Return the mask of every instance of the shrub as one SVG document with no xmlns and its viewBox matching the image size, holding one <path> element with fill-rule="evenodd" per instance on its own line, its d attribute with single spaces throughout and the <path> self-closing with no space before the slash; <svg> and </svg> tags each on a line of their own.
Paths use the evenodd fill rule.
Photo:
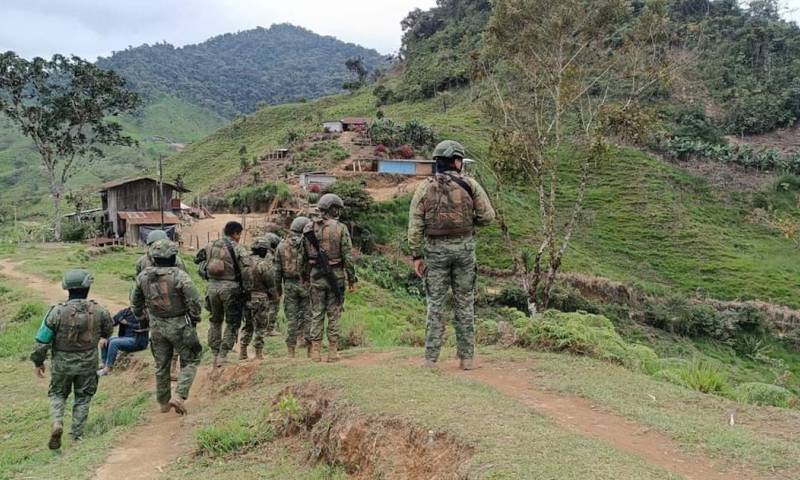
<svg viewBox="0 0 800 480">
<path fill-rule="evenodd" d="M 277 197 L 279 201 L 284 202 L 291 199 L 291 193 L 286 184 L 279 182 L 277 183 L 266 183 L 259 186 L 242 188 L 226 195 L 226 201 L 232 207 L 242 211 L 259 211 L 266 210 L 274 199 Z"/>
<path fill-rule="evenodd" d="M 744 334 L 736 337 L 733 343 L 733 347 L 737 354 L 744 357 L 748 357 L 756 359 L 766 357 L 771 351 L 771 347 L 765 337 L 749 334 Z"/>
<path fill-rule="evenodd" d="M 341 197 L 345 205 L 344 209 L 341 213 L 341 220 L 344 222 L 358 221 L 368 214 L 374 203 L 373 199 L 366 191 L 364 182 L 356 179 L 349 181 L 338 181 L 330 185 L 325 188 L 325 193 L 332 193 Z"/>
<path fill-rule="evenodd" d="M 500 335 L 497 322 L 493 320 L 484 320 L 484 321 L 477 323 L 475 331 L 475 342 L 480 345 L 493 345 L 497 343 L 500 337 Z"/>
<path fill-rule="evenodd" d="M 788 390 L 780 386 L 756 382 L 744 383 L 737 386 L 733 391 L 734 398 L 741 403 L 745 403 L 764 406 L 770 406 L 786 408 L 791 405 L 794 395 Z"/>
<path fill-rule="evenodd" d="M 504 288 L 494 300 L 493 303 L 500 306 L 514 308 L 523 313 L 528 313 L 528 301 L 529 301 L 527 292 L 517 287 L 511 287 L 509 288 Z"/>
<path fill-rule="evenodd" d="M 729 385 L 723 373 L 717 368 L 705 362 L 696 361 L 686 365 L 679 367 L 668 368 L 657 372 L 655 376 L 679 385 L 705 393 L 722 394 L 727 394 L 730 390 Z"/>
<path fill-rule="evenodd" d="M 800 192 L 800 176 L 793 174 L 782 174 L 778 179 L 775 184 L 775 190 L 778 192 Z M 798 163 L 798 167 L 800 167 L 800 163 Z M 796 157 L 800 159 L 800 156 Z"/>
<path fill-rule="evenodd" d="M 395 149 L 394 153 L 402 158 L 406 159 L 410 159 L 414 157 L 414 151 L 410 146 L 406 145 L 402 145 L 396 149 Z"/>
<path fill-rule="evenodd" d="M 19 323 L 26 323 L 37 319 L 41 319 L 45 313 L 43 305 L 34 303 L 26 303 L 19 307 L 10 322 Z"/>
<path fill-rule="evenodd" d="M 82 242 L 91 236 L 94 232 L 94 225 L 90 223 L 66 222 L 62 226 L 62 240 L 65 242 Z"/>
</svg>

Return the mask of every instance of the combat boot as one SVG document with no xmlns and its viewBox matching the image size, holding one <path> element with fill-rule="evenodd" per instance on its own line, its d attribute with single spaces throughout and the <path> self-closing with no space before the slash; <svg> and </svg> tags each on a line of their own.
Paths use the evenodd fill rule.
<svg viewBox="0 0 800 480">
<path fill-rule="evenodd" d="M 286 348 L 288 348 L 288 357 L 293 359 L 294 357 L 295 359 L 296 352 L 296 348 L 294 345 L 290 345 Z"/>
<path fill-rule="evenodd" d="M 473 359 L 471 358 L 461 358 L 460 361 L 460 369 L 467 371 L 475 369 L 474 368 Z"/>
<path fill-rule="evenodd" d="M 310 351 L 310 355 L 313 362 L 321 362 L 321 341 L 315 341 L 311 343 Z"/>
<path fill-rule="evenodd" d="M 240 348 L 239 356 L 239 360 L 246 360 L 248 359 L 247 346 L 245 345 L 241 345 Z"/>
<path fill-rule="evenodd" d="M 327 362 L 330 363 L 339 362 L 340 358 L 338 351 L 338 340 L 329 341 L 329 349 L 328 353 Z"/>
<path fill-rule="evenodd" d="M 425 358 L 423 366 L 426 368 L 432 370 L 437 368 L 437 362 L 434 360 Z"/>
<path fill-rule="evenodd" d="M 171 409 L 172 408 L 170 404 L 168 403 L 164 403 L 166 404 L 160 404 L 160 412 L 163 413 L 168 413 Z"/>
<path fill-rule="evenodd" d="M 50 439 L 48 443 L 48 448 L 51 450 L 56 450 L 60 449 L 61 445 L 61 439 L 63 432 L 63 423 L 58 421 L 54 422 L 52 426 Z"/>
<path fill-rule="evenodd" d="M 177 414 L 182 415 L 186 415 L 187 411 L 184 405 L 183 399 L 178 398 L 174 398 L 169 401 L 168 405 L 172 408 L 174 408 Z"/>
<path fill-rule="evenodd" d="M 263 360 L 263 348 L 261 347 L 257 347 L 255 350 L 255 358 L 258 360 Z"/>
</svg>

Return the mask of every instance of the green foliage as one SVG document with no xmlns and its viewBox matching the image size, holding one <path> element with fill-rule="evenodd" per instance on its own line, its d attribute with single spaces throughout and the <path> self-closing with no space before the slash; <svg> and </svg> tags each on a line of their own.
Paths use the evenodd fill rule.
<svg viewBox="0 0 800 480">
<path fill-rule="evenodd" d="M 371 212 L 374 202 L 372 198 L 366 190 L 364 182 L 359 180 L 350 180 L 348 181 L 338 181 L 326 187 L 324 193 L 330 193 L 338 195 L 343 201 L 345 206 L 341 214 L 341 220 L 345 222 L 354 222 L 359 223 Z"/>
<path fill-rule="evenodd" d="M 66 242 L 82 242 L 88 238 L 94 233 L 95 229 L 94 225 L 90 223 L 69 222 L 62 225 L 62 240 Z"/>
<path fill-rule="evenodd" d="M 122 405 L 118 405 L 111 410 L 98 414 L 90 415 L 89 419 L 86 426 L 86 434 L 94 436 L 101 435 L 120 427 L 130 426 L 138 423 L 148 403 L 150 397 L 148 393 L 143 392 L 126 400 Z"/>
<path fill-rule="evenodd" d="M 675 137 L 664 141 L 662 149 L 669 158 L 684 161 L 694 158 L 701 158 L 727 164 L 735 164 L 750 169 L 762 171 L 788 171 L 792 173 L 800 173 L 800 171 L 794 169 L 800 167 L 800 165 L 796 165 L 791 157 L 784 157 L 774 149 L 768 149 L 754 150 L 750 145 L 734 145 L 709 143 L 705 141 L 679 137 Z"/>
<path fill-rule="evenodd" d="M 345 149 L 335 140 L 325 140 L 312 143 L 294 156 L 294 162 L 298 162 L 297 166 L 308 165 L 315 165 L 315 169 L 324 168 L 329 168 L 342 161 L 348 158 L 349 152 Z M 298 172 L 298 168 L 293 168 L 293 171 Z"/>
<path fill-rule="evenodd" d="M 195 435 L 199 451 L 206 456 L 221 456 L 233 453 L 246 451 L 262 443 L 272 440 L 274 432 L 270 424 L 263 420 L 255 419 L 249 416 L 240 416 L 225 422 L 201 427 Z"/>
<path fill-rule="evenodd" d="M 224 201 L 227 205 L 240 211 L 265 211 L 277 196 L 278 202 L 285 202 L 291 199 L 291 193 L 287 185 L 281 182 L 275 183 L 265 183 L 259 186 L 245 187 L 227 194 Z"/>
<path fill-rule="evenodd" d="M 679 367 L 668 368 L 661 370 L 656 373 L 656 377 L 705 393 L 721 394 L 722 395 L 729 393 L 730 387 L 723 373 L 716 367 L 706 362 L 695 361 Z"/>
<path fill-rule="evenodd" d="M 416 147 L 431 147 L 437 142 L 437 137 L 432 128 L 414 119 L 408 121 L 404 124 L 399 124 L 389 118 L 384 118 L 371 122 L 368 127 L 367 133 L 374 144 L 382 145 L 392 148 L 396 148 L 406 144 Z"/>
<path fill-rule="evenodd" d="M 759 405 L 786 408 L 796 403 L 797 397 L 788 390 L 782 387 L 775 385 L 756 382 L 741 383 L 733 389 L 733 396 L 738 402 Z"/>
<path fill-rule="evenodd" d="M 119 71 L 137 91 L 150 95 L 167 93 L 212 110 L 230 118 L 239 113 L 253 112 L 260 101 L 272 104 L 291 102 L 303 98 L 314 98 L 339 92 L 348 72 L 345 61 L 352 58 L 361 58 L 363 67 L 371 69 L 383 63 L 383 58 L 378 52 L 317 34 L 305 29 L 286 24 L 281 24 L 214 37 L 202 43 L 179 48 L 166 43 L 159 43 L 130 48 L 98 60 L 98 66 Z"/>
<path fill-rule="evenodd" d="M 707 117 L 705 111 L 701 106 L 695 105 L 677 105 L 675 106 L 669 106 L 664 109 L 664 113 L 668 120 L 668 129 L 671 137 L 705 142 L 712 145 L 718 145 L 724 142 L 720 129 L 714 124 L 713 120 Z"/>
<path fill-rule="evenodd" d="M 411 268 L 411 267 L 399 260 L 382 255 L 363 255 L 358 259 L 357 263 L 359 270 L 359 275 L 370 280 L 385 290 L 403 293 L 420 299 L 424 297 L 424 290 L 422 280 L 418 278 Z"/>
<path fill-rule="evenodd" d="M 25 323 L 39 321 L 42 319 L 45 312 L 42 304 L 38 303 L 26 303 L 21 305 L 16 313 L 11 320 L 13 323 Z"/>
</svg>

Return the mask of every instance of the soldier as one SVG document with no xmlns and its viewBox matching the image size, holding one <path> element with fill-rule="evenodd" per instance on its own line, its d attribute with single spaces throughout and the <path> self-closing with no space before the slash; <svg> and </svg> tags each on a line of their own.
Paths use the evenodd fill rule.
<svg viewBox="0 0 800 480">
<path fill-rule="evenodd" d="M 310 335 L 312 342 L 312 361 L 321 362 L 321 348 L 326 316 L 328 320 L 327 331 L 329 346 L 328 362 L 338 361 L 339 322 L 342 310 L 345 282 L 353 292 L 357 281 L 354 266 L 351 257 L 352 244 L 348 228 L 337 220 L 344 205 L 342 199 L 334 194 L 324 194 L 317 203 L 321 215 L 304 228 L 304 244 L 305 254 L 308 259 L 307 270 L 310 269 L 312 319 L 310 329 Z M 321 251 L 327 258 L 331 271 L 326 274 L 320 262 Z"/>
<path fill-rule="evenodd" d="M 302 281 L 302 275 L 307 263 L 303 246 L 303 229 L 312 221 L 308 218 L 301 216 L 293 220 L 290 229 L 292 234 L 280 242 L 275 253 L 275 278 L 277 287 L 282 289 L 284 300 L 284 313 L 287 320 L 287 339 L 288 357 L 293 358 L 300 333 L 307 348 L 307 356 L 311 358 L 310 317 L 309 291 L 308 284 Z"/>
<path fill-rule="evenodd" d="M 149 255 L 148 250 L 137 260 L 136 267 L 136 274 L 137 276 L 147 267 L 153 266 L 153 262 Z M 168 239 L 167 233 L 162 230 L 153 230 L 147 235 L 146 244 L 148 248 L 157 241 L 161 240 Z M 176 258 L 176 266 L 184 271 L 187 271 L 184 261 L 178 255 Z"/>
<path fill-rule="evenodd" d="M 249 277 L 249 269 L 246 250 L 238 244 L 244 229 L 239 222 L 231 221 L 224 228 L 224 237 L 209 244 L 203 249 L 206 260 L 205 274 L 209 281 L 207 293 L 207 303 L 211 313 L 208 343 L 214 355 L 214 367 L 220 367 L 225 364 L 227 355 L 236 343 L 242 319 L 243 305 L 247 302 L 245 283 Z M 223 321 L 226 325 L 224 338 L 222 332 Z"/>
<path fill-rule="evenodd" d="M 274 279 L 274 260 L 271 247 L 279 237 L 270 233 L 266 238 L 256 240 L 251 246 L 252 255 L 249 257 L 251 277 L 250 299 L 244 313 L 245 320 L 243 326 L 240 347 L 240 360 L 248 359 L 247 349 L 255 333 L 255 339 L 254 343 L 256 359 L 263 359 L 263 352 L 264 338 L 271 324 L 275 322 L 280 298 Z M 276 238 L 270 238 L 270 235 Z"/>
<path fill-rule="evenodd" d="M 270 297 L 270 315 L 266 331 L 266 335 L 271 336 L 276 336 L 280 335 L 277 331 L 277 321 L 278 311 L 280 307 L 280 302 L 282 294 L 281 289 L 279 284 L 276 283 L 275 292 L 278 295 L 274 298 Z M 274 259 L 277 248 L 281 241 L 281 237 L 274 233 L 267 233 L 264 238 L 267 240 L 269 248 L 268 257 L 274 280 Z"/>
<path fill-rule="evenodd" d="M 51 376 L 48 394 L 52 421 L 52 429 L 48 446 L 52 451 L 61 448 L 64 411 L 70 392 L 74 392 L 71 435 L 74 441 L 80 440 L 89 412 L 90 403 L 97 389 L 98 381 L 97 373 L 98 357 L 97 346 L 104 347 L 113 331 L 112 319 L 108 311 L 92 300 L 86 300 L 94 278 L 87 270 L 72 270 L 65 273 L 61 286 L 68 291 L 68 301 L 51 307 L 45 316 L 36 336 L 36 346 L 31 356 L 38 378 L 44 378 L 47 350 L 52 347 Z"/>
<path fill-rule="evenodd" d="M 433 156 L 436 162 L 437 173 L 426 181 L 419 185 L 411 202 L 408 232 L 408 243 L 413 254 L 415 273 L 424 279 L 428 306 L 427 315 L 425 366 L 435 367 L 440 352 L 445 325 L 444 313 L 447 293 L 452 289 L 454 310 L 454 324 L 457 341 L 457 352 L 462 370 L 473 369 L 474 345 L 474 290 L 476 278 L 476 265 L 474 232 L 475 226 L 489 225 L 494 219 L 495 214 L 487 194 L 477 181 L 461 174 L 466 149 L 456 141 L 443 141 L 435 148 Z"/>
<path fill-rule="evenodd" d="M 146 268 L 136 279 L 136 285 L 131 294 L 131 301 L 135 316 L 144 315 L 145 308 L 150 321 L 151 337 L 151 348 L 156 366 L 156 397 L 163 413 L 169 412 L 172 408 L 180 415 L 187 414 L 184 402 L 187 398 L 196 373 L 202 351 L 202 347 L 197 336 L 196 325 L 200 321 L 202 306 L 199 293 L 188 274 L 176 266 L 177 246 L 172 242 L 166 239 L 157 241 L 151 246 L 149 253 L 154 262 L 154 266 Z M 181 365 L 176 391 L 178 398 L 173 398 L 171 394 L 170 367 L 174 354 L 179 354 Z"/>
</svg>

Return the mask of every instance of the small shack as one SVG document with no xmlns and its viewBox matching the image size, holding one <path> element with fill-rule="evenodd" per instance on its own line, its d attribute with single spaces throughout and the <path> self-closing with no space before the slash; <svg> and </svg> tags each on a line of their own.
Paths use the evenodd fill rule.
<svg viewBox="0 0 800 480">
<path fill-rule="evenodd" d="M 354 131 L 365 130 L 369 122 L 369 119 L 364 117 L 348 117 L 341 119 L 340 124 L 341 122 L 343 131 Z"/>
<path fill-rule="evenodd" d="M 320 190 L 324 190 L 327 186 L 336 182 L 337 178 L 335 175 L 324 172 L 308 172 L 299 174 L 300 184 L 304 190 L 308 191 L 313 185 L 317 185 Z"/>
<path fill-rule="evenodd" d="M 135 245 L 143 243 L 150 231 L 161 228 L 162 224 L 173 239 L 181 222 L 178 216 L 173 211 L 181 212 L 180 194 L 190 192 L 183 187 L 163 182 L 163 199 L 161 195 L 161 188 L 158 181 L 149 177 L 139 177 L 133 179 L 107 183 L 101 187 L 99 192 L 102 201 L 103 219 L 103 231 L 106 236 L 117 239 L 122 238 L 126 244 Z"/>
<path fill-rule="evenodd" d="M 323 123 L 323 129 L 325 133 L 340 133 L 344 131 L 343 125 L 341 121 L 328 121 Z"/>
<path fill-rule="evenodd" d="M 406 175 L 413 176 L 428 176 L 433 175 L 434 169 L 435 161 L 422 159 L 379 159 L 377 173 Z"/>
</svg>

